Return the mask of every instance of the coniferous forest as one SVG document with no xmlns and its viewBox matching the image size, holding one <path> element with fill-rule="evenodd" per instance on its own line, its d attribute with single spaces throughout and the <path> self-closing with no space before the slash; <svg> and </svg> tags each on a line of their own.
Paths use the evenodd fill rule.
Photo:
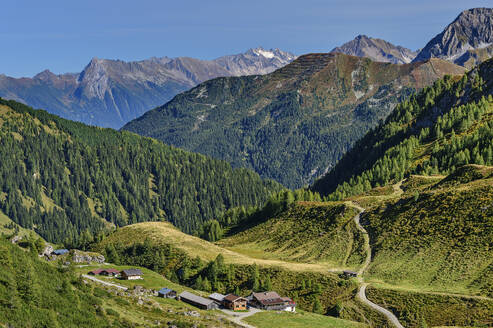
<svg viewBox="0 0 493 328">
<path fill-rule="evenodd" d="M 43 111 L 37 111 L 16 102 L 0 100 L 0 199 L 0 210 L 23 227 L 33 229 L 47 240 L 74 246 L 90 242 L 104 229 L 145 221 L 166 220 L 187 232 L 193 232 L 204 221 L 216 217 L 226 209 L 242 205 L 246 206 L 261 205 L 272 193 L 282 189 L 281 185 L 272 181 L 263 180 L 254 172 L 244 169 L 232 169 L 228 163 L 166 146 L 160 142 L 129 133 L 92 127 L 58 118 Z"/>
<path fill-rule="evenodd" d="M 372 188 L 401 180 L 408 174 L 449 174 L 462 165 L 470 164 L 493 165 L 493 123 L 491 116 L 493 109 L 492 82 L 493 60 L 488 60 L 460 78 L 445 77 L 399 104 L 383 123 L 373 129 L 350 150 L 327 175 L 320 179 L 313 185 L 312 189 L 331 199 L 342 199 L 348 196 L 368 191 Z"/>
</svg>

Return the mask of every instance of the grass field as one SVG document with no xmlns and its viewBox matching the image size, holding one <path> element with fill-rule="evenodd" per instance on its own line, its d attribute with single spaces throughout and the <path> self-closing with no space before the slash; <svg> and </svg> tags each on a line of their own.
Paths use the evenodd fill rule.
<svg viewBox="0 0 493 328">
<path fill-rule="evenodd" d="M 302 311 L 295 313 L 281 312 L 267 311 L 265 312 L 261 312 L 246 318 L 242 321 L 244 321 L 259 328 L 276 328 L 280 327 L 299 328 L 313 327 L 314 328 L 339 328 L 368 327 L 366 325 L 354 322 L 316 314 Z"/>
<path fill-rule="evenodd" d="M 120 266 L 109 264 L 107 265 L 104 264 L 100 265 L 92 265 L 80 267 L 75 266 L 75 271 L 80 274 L 86 274 L 90 271 L 100 268 L 114 268 L 121 271 L 125 269 L 137 268 L 143 271 L 143 279 L 135 280 L 123 280 L 116 278 L 101 276 L 94 276 L 101 280 L 106 281 L 127 287 L 131 289 L 135 286 L 141 286 L 147 289 L 151 289 L 158 290 L 164 287 L 173 289 L 179 293 L 186 290 L 189 291 L 193 291 L 192 289 L 172 282 L 167 279 L 163 276 L 151 270 L 141 267 L 121 265 Z M 208 294 L 198 291 L 196 293 L 201 293 L 205 296 Z"/>
<path fill-rule="evenodd" d="M 374 255 L 368 272 L 367 281 L 379 284 L 380 286 L 391 285 L 407 290 L 444 292 L 473 295 L 493 296 L 493 251 L 491 247 L 493 239 L 493 209 L 491 201 L 493 197 L 493 178 L 490 178 L 491 168 L 476 166 L 468 166 L 441 180 L 434 178 L 413 177 L 402 185 L 405 192 L 401 198 L 375 206 L 362 220 L 368 224 Z"/>
<path fill-rule="evenodd" d="M 259 259 L 280 260 L 302 263 L 313 263 L 322 264 L 329 270 L 355 269 L 363 262 L 364 254 L 362 246 L 363 242 L 362 235 L 356 227 L 352 219 L 357 214 L 357 210 L 340 202 L 317 203 L 311 202 L 299 202 L 294 204 L 277 216 L 252 228 L 220 241 L 217 244 L 235 252 Z"/>
<path fill-rule="evenodd" d="M 102 250 L 106 244 L 118 241 L 129 245 L 138 241 L 142 241 L 148 237 L 155 245 L 164 244 L 170 244 L 184 251 L 188 254 L 193 257 L 199 256 L 203 260 L 210 261 L 216 258 L 219 253 L 224 256 L 226 263 L 241 264 L 257 264 L 263 266 L 273 266 L 295 271 L 327 272 L 327 266 L 322 264 L 289 262 L 287 261 L 267 259 L 260 259 L 236 252 L 224 248 L 194 236 L 188 235 L 182 232 L 169 223 L 163 222 L 146 222 L 132 225 L 121 228 L 101 242 L 98 246 L 99 250 Z M 139 236 L 137 241 L 135 236 Z"/>
</svg>

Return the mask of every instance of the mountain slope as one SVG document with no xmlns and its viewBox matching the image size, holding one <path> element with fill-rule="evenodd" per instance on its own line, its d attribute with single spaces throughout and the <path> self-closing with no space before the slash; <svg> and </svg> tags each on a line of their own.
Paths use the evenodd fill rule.
<svg viewBox="0 0 493 328">
<path fill-rule="evenodd" d="M 459 166 L 467 164 L 480 164 L 493 165 L 492 151 L 493 135 L 492 121 L 493 101 L 493 59 L 489 59 L 459 79 L 445 78 L 400 104 L 392 113 L 385 122 L 367 134 L 340 160 L 336 167 L 312 186 L 313 190 L 336 199 L 368 190 L 372 187 L 400 180 L 407 174 L 440 173 L 448 174 Z"/>
<path fill-rule="evenodd" d="M 219 241 L 217 244 L 228 249 L 262 259 L 281 259 L 287 261 L 306 263 L 322 263 L 333 269 L 338 268 L 357 268 L 364 260 L 364 252 L 362 248 L 363 238 L 353 221 L 354 216 L 359 212 L 355 209 L 343 203 L 335 202 L 324 203 L 318 202 L 297 202 L 292 204 L 285 210 L 263 222 Z"/>
<path fill-rule="evenodd" d="M 493 8 L 474 8 L 463 12 L 439 34 L 432 39 L 418 54 L 414 60 L 415 62 L 426 60 L 430 58 L 441 58 L 470 68 L 493 56 Z"/>
<path fill-rule="evenodd" d="M 209 79 L 221 76 L 233 76 L 269 73 L 289 63 L 296 57 L 292 54 L 275 49 L 267 51 L 262 48 L 255 48 L 241 54 L 222 57 L 214 60 L 202 60 L 186 57 L 171 58 L 165 57 L 132 62 L 93 58 L 81 73 L 56 75 L 47 70 L 31 78 L 12 78 L 0 74 L 0 97 L 16 100 L 37 108 L 43 108 L 54 114 L 73 120 L 104 127 L 120 128 L 125 123 L 141 115 L 148 110 L 169 101 L 173 96 Z"/>
<path fill-rule="evenodd" d="M 227 208 L 242 205 L 262 205 L 271 193 L 283 188 L 273 181 L 263 181 L 256 173 L 243 169 L 232 169 L 228 163 L 173 148 L 156 141 L 129 133 L 92 127 L 58 118 L 43 111 L 35 111 L 25 105 L 0 99 L 0 194 L 0 210 L 24 228 L 33 229 L 48 241 L 72 243 L 87 241 L 94 235 L 110 226 L 121 226 L 142 221 L 169 220 L 182 229 L 189 232 L 195 229 L 205 220 L 214 218 Z"/>
<path fill-rule="evenodd" d="M 162 321 L 181 327 L 191 327 L 196 324 L 205 327 L 237 327 L 237 325 L 224 320 L 224 316 L 202 310 L 177 300 L 168 300 L 137 292 L 132 287 L 138 284 L 147 289 L 160 290 L 164 285 L 181 293 L 185 288 L 171 282 L 158 274 L 143 268 L 144 280 L 134 281 L 111 281 L 119 285 L 125 285 L 130 287 L 126 293 L 79 276 L 91 270 L 102 267 L 111 267 L 119 270 L 128 269 L 128 266 L 100 265 L 65 266 L 61 264 L 69 259 L 63 258 L 48 262 L 38 257 L 35 251 L 19 247 L 0 237 L 0 325 L 7 327 L 52 327 L 56 328 L 101 327 L 163 327 Z M 196 311 L 199 316 L 190 316 L 188 311 Z"/>
<path fill-rule="evenodd" d="M 337 53 L 304 55 L 285 67 L 267 75 L 216 79 L 203 83 L 191 90 L 177 96 L 170 102 L 125 125 L 123 129 L 159 139 L 169 144 L 223 159 L 238 167 L 252 168 L 262 176 L 274 179 L 289 187 L 299 187 L 308 183 L 331 167 L 351 146 L 366 131 L 388 115 L 398 101 L 408 96 L 413 89 L 420 89 L 446 74 L 461 74 L 465 69 L 447 62 L 434 59 L 427 62 L 401 65 L 373 62 L 368 59 L 355 57 Z"/>
<path fill-rule="evenodd" d="M 386 202 L 375 208 L 369 210 L 362 220 L 367 223 L 374 256 L 368 272 L 369 279 L 423 291 L 431 290 L 462 294 L 473 294 L 493 297 L 493 251 L 490 246 L 493 241 L 493 167 L 471 165 L 461 167 L 445 178 L 420 181 L 427 178 L 417 176 L 410 177 L 403 185 L 405 192 L 398 200 Z"/>
<path fill-rule="evenodd" d="M 333 52 L 344 53 L 350 55 L 369 58 L 374 61 L 383 62 L 387 62 L 397 64 L 401 64 L 410 63 L 415 58 L 417 53 L 401 46 L 396 46 L 384 40 L 375 38 L 368 37 L 365 35 L 358 35 L 355 39 L 331 50 Z"/>
</svg>

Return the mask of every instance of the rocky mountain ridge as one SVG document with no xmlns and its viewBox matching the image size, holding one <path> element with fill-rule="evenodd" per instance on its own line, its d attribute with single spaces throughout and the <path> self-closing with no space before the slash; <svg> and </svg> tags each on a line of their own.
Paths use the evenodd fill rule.
<svg viewBox="0 0 493 328">
<path fill-rule="evenodd" d="M 415 62 L 425 60 L 431 58 L 441 58 L 455 63 L 470 68 L 480 63 L 493 56 L 493 8 L 475 8 L 464 11 L 450 24 L 439 34 L 434 37 L 419 53 L 414 60 Z"/>
<path fill-rule="evenodd" d="M 342 45 L 331 50 L 333 52 L 344 53 L 350 55 L 369 58 L 375 61 L 382 62 L 387 62 L 397 64 L 402 64 L 409 63 L 413 60 L 417 53 L 404 47 L 394 45 L 384 40 L 376 38 L 372 38 L 365 35 L 358 35 L 356 38 Z"/>
<path fill-rule="evenodd" d="M 207 80 L 218 77 L 263 74 L 269 73 L 287 64 L 297 57 L 293 54 L 276 49 L 266 50 L 260 47 L 240 54 L 221 57 L 214 60 L 203 60 L 187 57 L 170 58 L 164 57 L 131 62 L 93 58 L 81 73 L 71 73 L 58 75 L 46 70 L 31 78 L 16 78 L 0 75 L 0 97 L 19 101 L 37 108 L 42 108 L 59 116 L 97 126 L 117 128 L 147 111 L 168 101 L 177 94 Z"/>
</svg>

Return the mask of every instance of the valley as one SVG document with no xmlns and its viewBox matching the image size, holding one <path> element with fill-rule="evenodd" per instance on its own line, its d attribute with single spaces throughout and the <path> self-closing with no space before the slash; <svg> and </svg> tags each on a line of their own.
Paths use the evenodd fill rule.
<svg viewBox="0 0 493 328">
<path fill-rule="evenodd" d="M 47 70 L 31 78 L 0 77 L 0 109 L 0 327 L 11 328 L 141 328 L 270 327 L 413 328 L 456 328 L 493 327 L 493 27 L 493 8 L 460 9 L 457 17 L 423 47 L 415 51 L 398 45 L 421 33 L 416 29 L 396 44 L 363 34 L 331 50 L 297 55 L 277 49 L 253 48 L 244 53 L 216 58 L 218 52 L 234 49 L 251 37 L 269 41 L 266 25 L 277 26 L 277 39 L 309 43 L 318 20 L 334 15 L 307 1 L 305 9 L 318 12 L 302 30 L 297 22 L 306 12 L 277 16 L 279 8 L 232 2 L 217 12 L 218 6 L 209 2 L 177 16 L 179 4 L 153 4 L 153 14 L 135 26 L 136 13 L 128 13 L 128 29 L 88 21 L 85 28 L 99 27 L 97 38 L 116 51 L 123 38 L 139 35 L 143 42 L 123 42 L 133 50 L 124 52 L 127 58 L 135 57 L 153 33 L 152 45 L 179 55 L 178 50 L 161 47 L 187 44 L 208 60 L 180 56 L 131 61 L 93 58 L 81 73 L 55 74 Z M 349 21 L 355 27 L 367 21 L 362 18 L 348 20 L 344 9 L 338 13 L 345 22 L 330 21 L 346 40 Z M 420 6 L 422 20 L 449 19 L 423 2 Z M 405 15 L 390 15 L 377 4 L 372 4 L 387 20 L 407 29 Z M 151 12 L 141 3 L 133 11 Z M 121 16 L 117 13 L 103 17 L 105 22 Z M 58 36 L 70 44 L 69 32 Z M 255 11 L 255 20 L 247 20 L 249 11 Z M 230 10 L 242 7 L 240 16 Z M 86 38 L 88 50 L 95 46 Z M 16 44 L 17 35 L 6 44 Z M 129 9 L 119 3 L 122 13 Z M 208 24 L 199 23 L 207 15 Z"/>
</svg>

